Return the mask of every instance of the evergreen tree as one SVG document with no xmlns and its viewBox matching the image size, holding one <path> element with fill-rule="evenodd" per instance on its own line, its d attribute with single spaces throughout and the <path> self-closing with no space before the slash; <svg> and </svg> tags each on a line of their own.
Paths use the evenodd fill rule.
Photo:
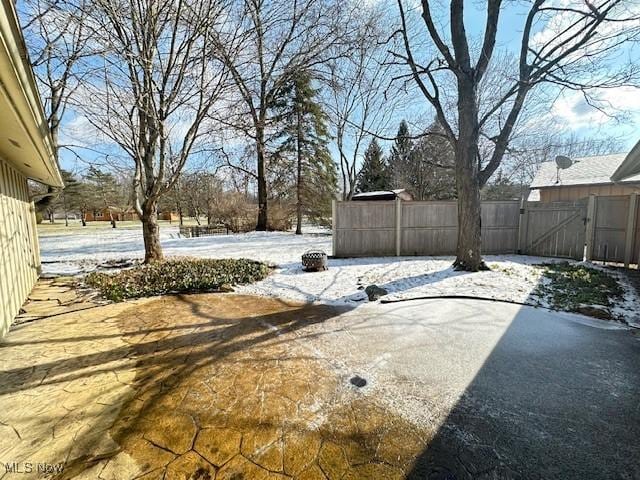
<svg viewBox="0 0 640 480">
<path fill-rule="evenodd" d="M 36 204 L 39 213 L 44 213 L 51 223 L 54 223 L 54 214 L 61 211 L 64 213 L 65 225 L 68 226 L 68 216 L 69 212 L 80 209 L 81 199 L 83 192 L 83 184 L 69 171 L 62 169 L 60 171 L 64 184 L 64 188 L 58 193 L 53 195 L 49 202 L 41 202 Z"/>
<path fill-rule="evenodd" d="M 325 223 L 330 216 L 331 208 L 331 201 L 335 196 L 337 189 L 337 169 L 328 150 L 329 133 L 326 125 L 327 117 L 318 100 L 319 90 L 313 87 L 311 74 L 304 70 L 299 72 L 283 87 L 277 102 L 272 106 L 275 112 L 274 119 L 281 127 L 273 137 L 280 142 L 274 157 L 280 162 L 290 162 L 295 165 L 296 209 L 296 234 L 302 234 L 302 219 L 305 215 L 314 222 Z"/>
<path fill-rule="evenodd" d="M 74 177 L 72 173 L 66 170 L 61 170 L 61 175 L 65 186 L 56 202 L 63 210 L 65 217 L 65 225 L 68 226 L 68 212 L 74 210 L 80 210 L 83 198 L 84 191 L 82 183 Z"/>
<path fill-rule="evenodd" d="M 445 200 L 457 198 L 454 165 L 454 151 L 450 143 L 442 134 L 444 129 L 435 120 L 426 131 L 426 135 L 417 142 L 411 152 L 409 161 L 405 170 L 404 183 L 401 188 L 406 188 L 412 195 L 415 200 Z"/>
<path fill-rule="evenodd" d="M 523 197 L 525 191 L 528 191 L 528 187 L 514 182 L 499 169 L 494 179 L 490 180 L 483 188 L 481 191 L 481 200 L 515 200 Z"/>
<path fill-rule="evenodd" d="M 401 120 L 396 137 L 393 144 L 389 158 L 389 172 L 393 187 L 398 188 L 404 188 L 407 181 L 408 173 L 411 169 L 411 154 L 414 147 L 414 143 L 410 137 L 407 121 Z"/>
<path fill-rule="evenodd" d="M 391 184 L 389 176 L 389 170 L 385 161 L 381 147 L 375 138 L 374 138 L 365 151 L 363 163 L 358 175 L 357 192 L 367 192 L 385 190 L 391 189 Z"/>
<path fill-rule="evenodd" d="M 85 179 L 94 189 L 93 198 L 93 209 L 96 210 L 103 208 L 107 209 L 112 227 L 116 229 L 116 221 L 113 215 L 112 208 L 119 203 L 119 185 L 114 175 L 108 172 L 104 172 L 91 165 Z"/>
<path fill-rule="evenodd" d="M 456 198 L 456 187 L 453 167 L 454 163 L 453 150 L 447 139 L 442 135 L 443 130 L 437 121 L 433 122 L 422 137 L 415 142 L 411 140 L 406 122 L 402 120 L 390 155 L 389 166 L 394 188 L 406 189 L 412 195 L 415 200 L 442 200 Z"/>
</svg>

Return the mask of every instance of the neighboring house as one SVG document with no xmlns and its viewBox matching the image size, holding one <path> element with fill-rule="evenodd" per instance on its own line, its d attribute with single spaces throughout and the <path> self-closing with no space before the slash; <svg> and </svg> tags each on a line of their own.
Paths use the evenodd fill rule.
<svg viewBox="0 0 640 480">
<path fill-rule="evenodd" d="M 29 195 L 27 180 L 31 179 L 46 185 L 62 188 L 63 182 L 55 161 L 53 145 L 48 131 L 45 117 L 21 32 L 12 0 L 0 0 L 0 251 L 0 337 L 4 336 L 38 278 L 40 270 L 40 261 L 34 205 Z"/>
<path fill-rule="evenodd" d="M 352 200 L 355 201 L 377 201 L 394 200 L 398 198 L 404 201 L 409 201 L 413 200 L 412 195 L 404 189 L 398 189 L 394 190 L 365 192 L 353 195 Z"/>
<path fill-rule="evenodd" d="M 542 163 L 530 187 L 529 201 L 553 202 L 564 201 L 573 201 L 593 195 L 600 196 L 611 196 L 628 195 L 632 193 L 640 193 L 640 142 L 627 154 L 619 154 L 579 158 L 573 159 L 571 166 L 565 169 L 559 169 L 555 161 Z"/>
<path fill-rule="evenodd" d="M 170 221 L 170 222 L 179 220 L 179 217 L 178 213 L 171 211 L 163 211 L 158 213 L 158 218 L 161 220 Z"/>
</svg>

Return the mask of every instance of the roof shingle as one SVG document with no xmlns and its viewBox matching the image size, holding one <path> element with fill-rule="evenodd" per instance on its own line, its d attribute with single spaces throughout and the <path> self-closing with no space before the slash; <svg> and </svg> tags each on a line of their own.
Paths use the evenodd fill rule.
<svg viewBox="0 0 640 480">
<path fill-rule="evenodd" d="M 573 164 L 569 168 L 558 170 L 555 161 L 547 162 L 542 163 L 530 187 L 533 189 L 538 188 L 577 185 L 604 184 L 612 183 L 611 177 L 625 159 L 628 154 L 614 154 L 612 155 L 596 156 L 579 158 L 575 159 Z"/>
</svg>

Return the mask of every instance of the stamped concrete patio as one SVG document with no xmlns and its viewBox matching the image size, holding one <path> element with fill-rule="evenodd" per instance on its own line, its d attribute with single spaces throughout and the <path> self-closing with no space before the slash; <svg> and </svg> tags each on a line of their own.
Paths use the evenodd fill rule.
<svg viewBox="0 0 640 480">
<path fill-rule="evenodd" d="M 332 369 L 329 361 L 308 351 L 295 336 L 295 331 L 343 312 L 333 307 L 293 305 L 274 300 L 212 294 L 169 297 L 107 306 L 53 317 L 15 327 L 1 347 L 0 446 L 1 478 L 39 478 L 38 471 L 17 474 L 30 468 L 65 469 L 57 478 L 117 479 L 150 478 L 183 479 L 374 478 L 402 478 L 426 440 L 421 431 L 363 396 Z M 6 471 L 7 464 L 14 465 L 14 472 Z"/>
<path fill-rule="evenodd" d="M 371 304 L 349 311 L 334 306 L 293 304 L 274 299 L 235 295 L 202 294 L 164 297 L 110 305 L 84 305 L 84 309 L 40 317 L 14 327 L 0 345 L 0 478 L 155 479 L 219 479 L 570 478 L 639 478 L 638 453 L 640 434 L 640 342 L 631 331 L 581 317 L 519 306 L 472 301 L 419 301 L 385 305 Z M 356 375 L 368 382 L 361 389 L 351 383 Z M 49 284 L 49 292 L 68 293 L 64 287 Z M 54 303 L 44 286 L 40 300 Z"/>
</svg>

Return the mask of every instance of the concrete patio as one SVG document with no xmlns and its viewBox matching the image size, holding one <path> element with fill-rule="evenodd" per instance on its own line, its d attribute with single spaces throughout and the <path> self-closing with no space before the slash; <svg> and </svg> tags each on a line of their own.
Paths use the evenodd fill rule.
<svg viewBox="0 0 640 480">
<path fill-rule="evenodd" d="M 580 316 L 491 302 L 438 300 L 365 305 L 351 311 L 344 307 L 288 303 L 275 299 L 234 295 L 204 294 L 155 298 L 64 313 L 15 326 L 0 345 L 0 478 L 159 479 L 222 479 L 565 478 L 639 478 L 638 448 L 640 443 L 640 342 L 631 331 Z M 366 380 L 366 386 L 355 386 L 354 377 Z"/>
</svg>

